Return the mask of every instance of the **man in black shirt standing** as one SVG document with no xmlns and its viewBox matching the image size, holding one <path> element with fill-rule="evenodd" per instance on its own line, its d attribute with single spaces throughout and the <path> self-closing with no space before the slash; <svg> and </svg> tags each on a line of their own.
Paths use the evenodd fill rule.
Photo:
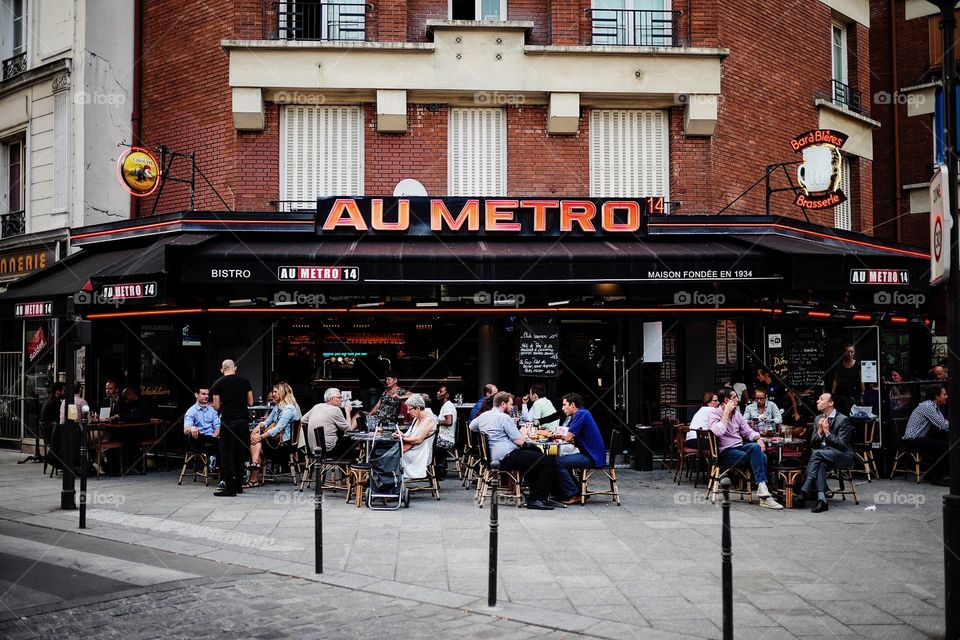
<svg viewBox="0 0 960 640">
<path fill-rule="evenodd" d="M 221 427 L 214 435 L 219 437 L 223 486 L 213 494 L 220 497 L 232 497 L 242 492 L 244 454 L 249 444 L 248 407 L 253 406 L 253 393 L 251 383 L 246 379 L 237 375 L 237 367 L 233 360 L 228 359 L 223 361 L 221 368 L 222 377 L 211 385 L 210 392 L 213 398 L 213 407 L 220 413 Z"/>
</svg>

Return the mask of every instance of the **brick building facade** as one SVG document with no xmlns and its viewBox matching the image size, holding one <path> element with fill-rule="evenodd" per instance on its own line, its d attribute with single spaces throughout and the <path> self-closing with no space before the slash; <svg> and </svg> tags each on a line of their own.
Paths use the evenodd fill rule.
<svg viewBox="0 0 960 640">
<path fill-rule="evenodd" d="M 216 7 L 197 0 L 144 1 L 141 143 L 197 153 L 198 167 L 231 209 L 272 212 L 292 189 L 282 185 L 282 112 L 299 106 L 321 111 L 335 105 L 359 105 L 363 110 L 362 193 L 388 195 L 401 178 L 418 179 L 431 195 L 452 194 L 448 156 L 449 108 L 496 107 L 505 110 L 506 182 L 503 195 L 599 195 L 591 183 L 591 133 L 593 111 L 655 110 L 664 114 L 666 144 L 653 150 L 642 131 L 638 147 L 622 150 L 628 156 L 655 155 L 666 164 L 662 187 L 647 180 L 648 193 L 617 193 L 626 196 L 666 195 L 675 214 L 713 214 L 740 198 L 725 213 L 765 213 L 765 167 L 799 159 L 787 144 L 795 134 L 820 127 L 839 129 L 852 136 L 846 147 L 850 203 L 840 226 L 870 234 L 873 229 L 873 127 L 868 108 L 871 84 L 867 3 L 802 2 L 786 13 L 777 4 L 689 0 L 649 11 L 592 10 L 590 1 L 506 0 L 491 20 L 454 22 L 455 4 L 442 0 L 375 0 L 349 16 L 309 18 L 324 3 L 236 0 Z M 355 77 L 355 84 L 336 71 L 349 59 L 371 60 L 370 69 L 396 65 L 390 97 L 378 78 Z M 169 182 L 156 209 L 151 198 L 138 202 L 138 215 L 187 209 L 185 185 Z M 438 76 L 447 72 L 446 48 L 467 37 L 480 38 L 456 81 Z M 834 77 L 831 28 L 842 27 L 845 50 L 842 77 Z M 803 218 L 787 192 L 773 195 L 771 213 Z M 197 209 L 223 209 L 215 191 L 199 180 Z M 830 210 L 809 213 L 810 221 L 833 228 L 839 216 Z M 383 114 L 405 121 L 400 128 L 377 126 Z M 772 187 L 787 187 L 784 170 L 773 172 Z M 830 5 L 854 7 L 853 15 L 843 15 Z M 552 116 L 566 124 L 552 132 Z M 784 167 L 796 183 L 796 165 Z M 502 74 L 486 66 L 491 63 L 505 66 Z"/>
</svg>

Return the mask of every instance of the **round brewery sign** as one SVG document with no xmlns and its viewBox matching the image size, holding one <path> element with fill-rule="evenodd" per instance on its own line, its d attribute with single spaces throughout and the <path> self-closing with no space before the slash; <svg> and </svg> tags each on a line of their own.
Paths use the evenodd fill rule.
<svg viewBox="0 0 960 640">
<path fill-rule="evenodd" d="M 118 174 L 121 184 L 131 195 L 139 197 L 148 196 L 156 190 L 160 183 L 160 173 L 159 164 L 155 157 L 146 149 L 139 147 L 131 147 L 122 153 L 118 161 Z"/>
</svg>

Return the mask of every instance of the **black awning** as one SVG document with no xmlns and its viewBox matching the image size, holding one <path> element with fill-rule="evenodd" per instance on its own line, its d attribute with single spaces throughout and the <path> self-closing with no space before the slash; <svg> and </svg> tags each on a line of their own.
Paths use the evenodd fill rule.
<svg viewBox="0 0 960 640">
<path fill-rule="evenodd" d="M 316 266 L 358 267 L 360 281 L 379 283 L 523 282 L 528 283 L 583 282 L 652 282 L 682 280 L 759 280 L 782 279 L 784 274 L 780 265 L 764 249 L 746 251 L 743 245 L 735 241 L 692 239 L 641 239 L 613 241 L 570 240 L 562 242 L 513 240 L 493 241 L 487 238 L 470 241 L 425 237 L 390 240 L 378 239 L 350 240 L 308 238 L 248 239 L 222 237 L 191 250 L 180 262 L 183 282 L 238 282 L 267 284 L 285 281 L 278 273 L 281 268 Z"/>
<path fill-rule="evenodd" d="M 45 269 L 20 280 L 10 285 L 5 293 L 0 294 L 0 302 L 63 297 L 78 292 L 91 280 L 92 276 L 101 271 L 128 259 L 135 254 L 143 251 L 139 248 L 130 248 L 103 252 L 80 251 L 57 262 Z"/>
</svg>

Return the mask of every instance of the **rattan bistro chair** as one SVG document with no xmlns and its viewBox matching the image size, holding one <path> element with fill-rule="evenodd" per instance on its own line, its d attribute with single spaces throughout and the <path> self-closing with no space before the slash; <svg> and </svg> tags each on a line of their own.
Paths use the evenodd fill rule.
<svg viewBox="0 0 960 640">
<path fill-rule="evenodd" d="M 907 420 L 904 418 L 895 418 L 893 421 L 893 431 L 896 439 L 895 456 L 890 476 L 891 480 L 897 472 L 902 473 L 910 474 L 911 472 L 915 475 L 916 483 L 920 484 L 921 474 L 921 466 L 923 463 L 923 454 L 916 443 L 902 439 L 906 429 L 906 424 Z M 904 458 L 909 459 L 912 463 L 912 469 L 908 468 L 898 469 L 899 462 Z"/>
<path fill-rule="evenodd" d="M 749 465 L 739 464 L 732 467 L 720 464 L 717 437 L 712 431 L 707 430 L 697 430 L 698 439 L 703 437 L 706 441 L 710 470 L 707 483 L 706 496 L 715 503 L 721 477 L 725 472 L 732 482 L 730 493 L 739 494 L 742 501 L 745 494 L 752 504 L 752 471 Z"/>
<path fill-rule="evenodd" d="M 603 466 L 595 468 L 585 468 L 580 470 L 580 487 L 581 505 L 585 503 L 589 496 L 602 495 L 610 495 L 617 505 L 621 507 L 619 488 L 615 463 L 616 455 L 619 450 L 620 442 L 620 432 L 617 428 L 611 431 L 610 446 L 607 452 L 607 458 L 604 462 Z M 588 484 L 589 479 L 596 474 L 602 474 L 610 482 L 610 489 L 590 490 Z"/>
<path fill-rule="evenodd" d="M 436 434 L 432 434 L 422 446 L 428 446 L 430 459 L 427 468 L 427 475 L 422 478 L 404 479 L 404 487 L 409 487 L 408 491 L 411 494 L 429 491 L 438 502 L 440 498 L 439 485 L 437 476 L 436 459 L 434 455 L 434 445 Z"/>
<path fill-rule="evenodd" d="M 489 449 L 486 436 L 482 432 L 477 432 L 479 443 L 478 451 L 480 456 L 478 464 L 476 500 L 479 508 L 483 507 L 484 502 L 491 491 L 490 485 L 492 481 L 494 472 L 490 464 Z M 509 498 L 513 499 L 518 508 L 522 506 L 524 501 L 521 489 L 522 477 L 520 471 L 499 469 L 499 486 L 507 491 L 501 494 L 505 497 L 509 494 Z"/>
</svg>

